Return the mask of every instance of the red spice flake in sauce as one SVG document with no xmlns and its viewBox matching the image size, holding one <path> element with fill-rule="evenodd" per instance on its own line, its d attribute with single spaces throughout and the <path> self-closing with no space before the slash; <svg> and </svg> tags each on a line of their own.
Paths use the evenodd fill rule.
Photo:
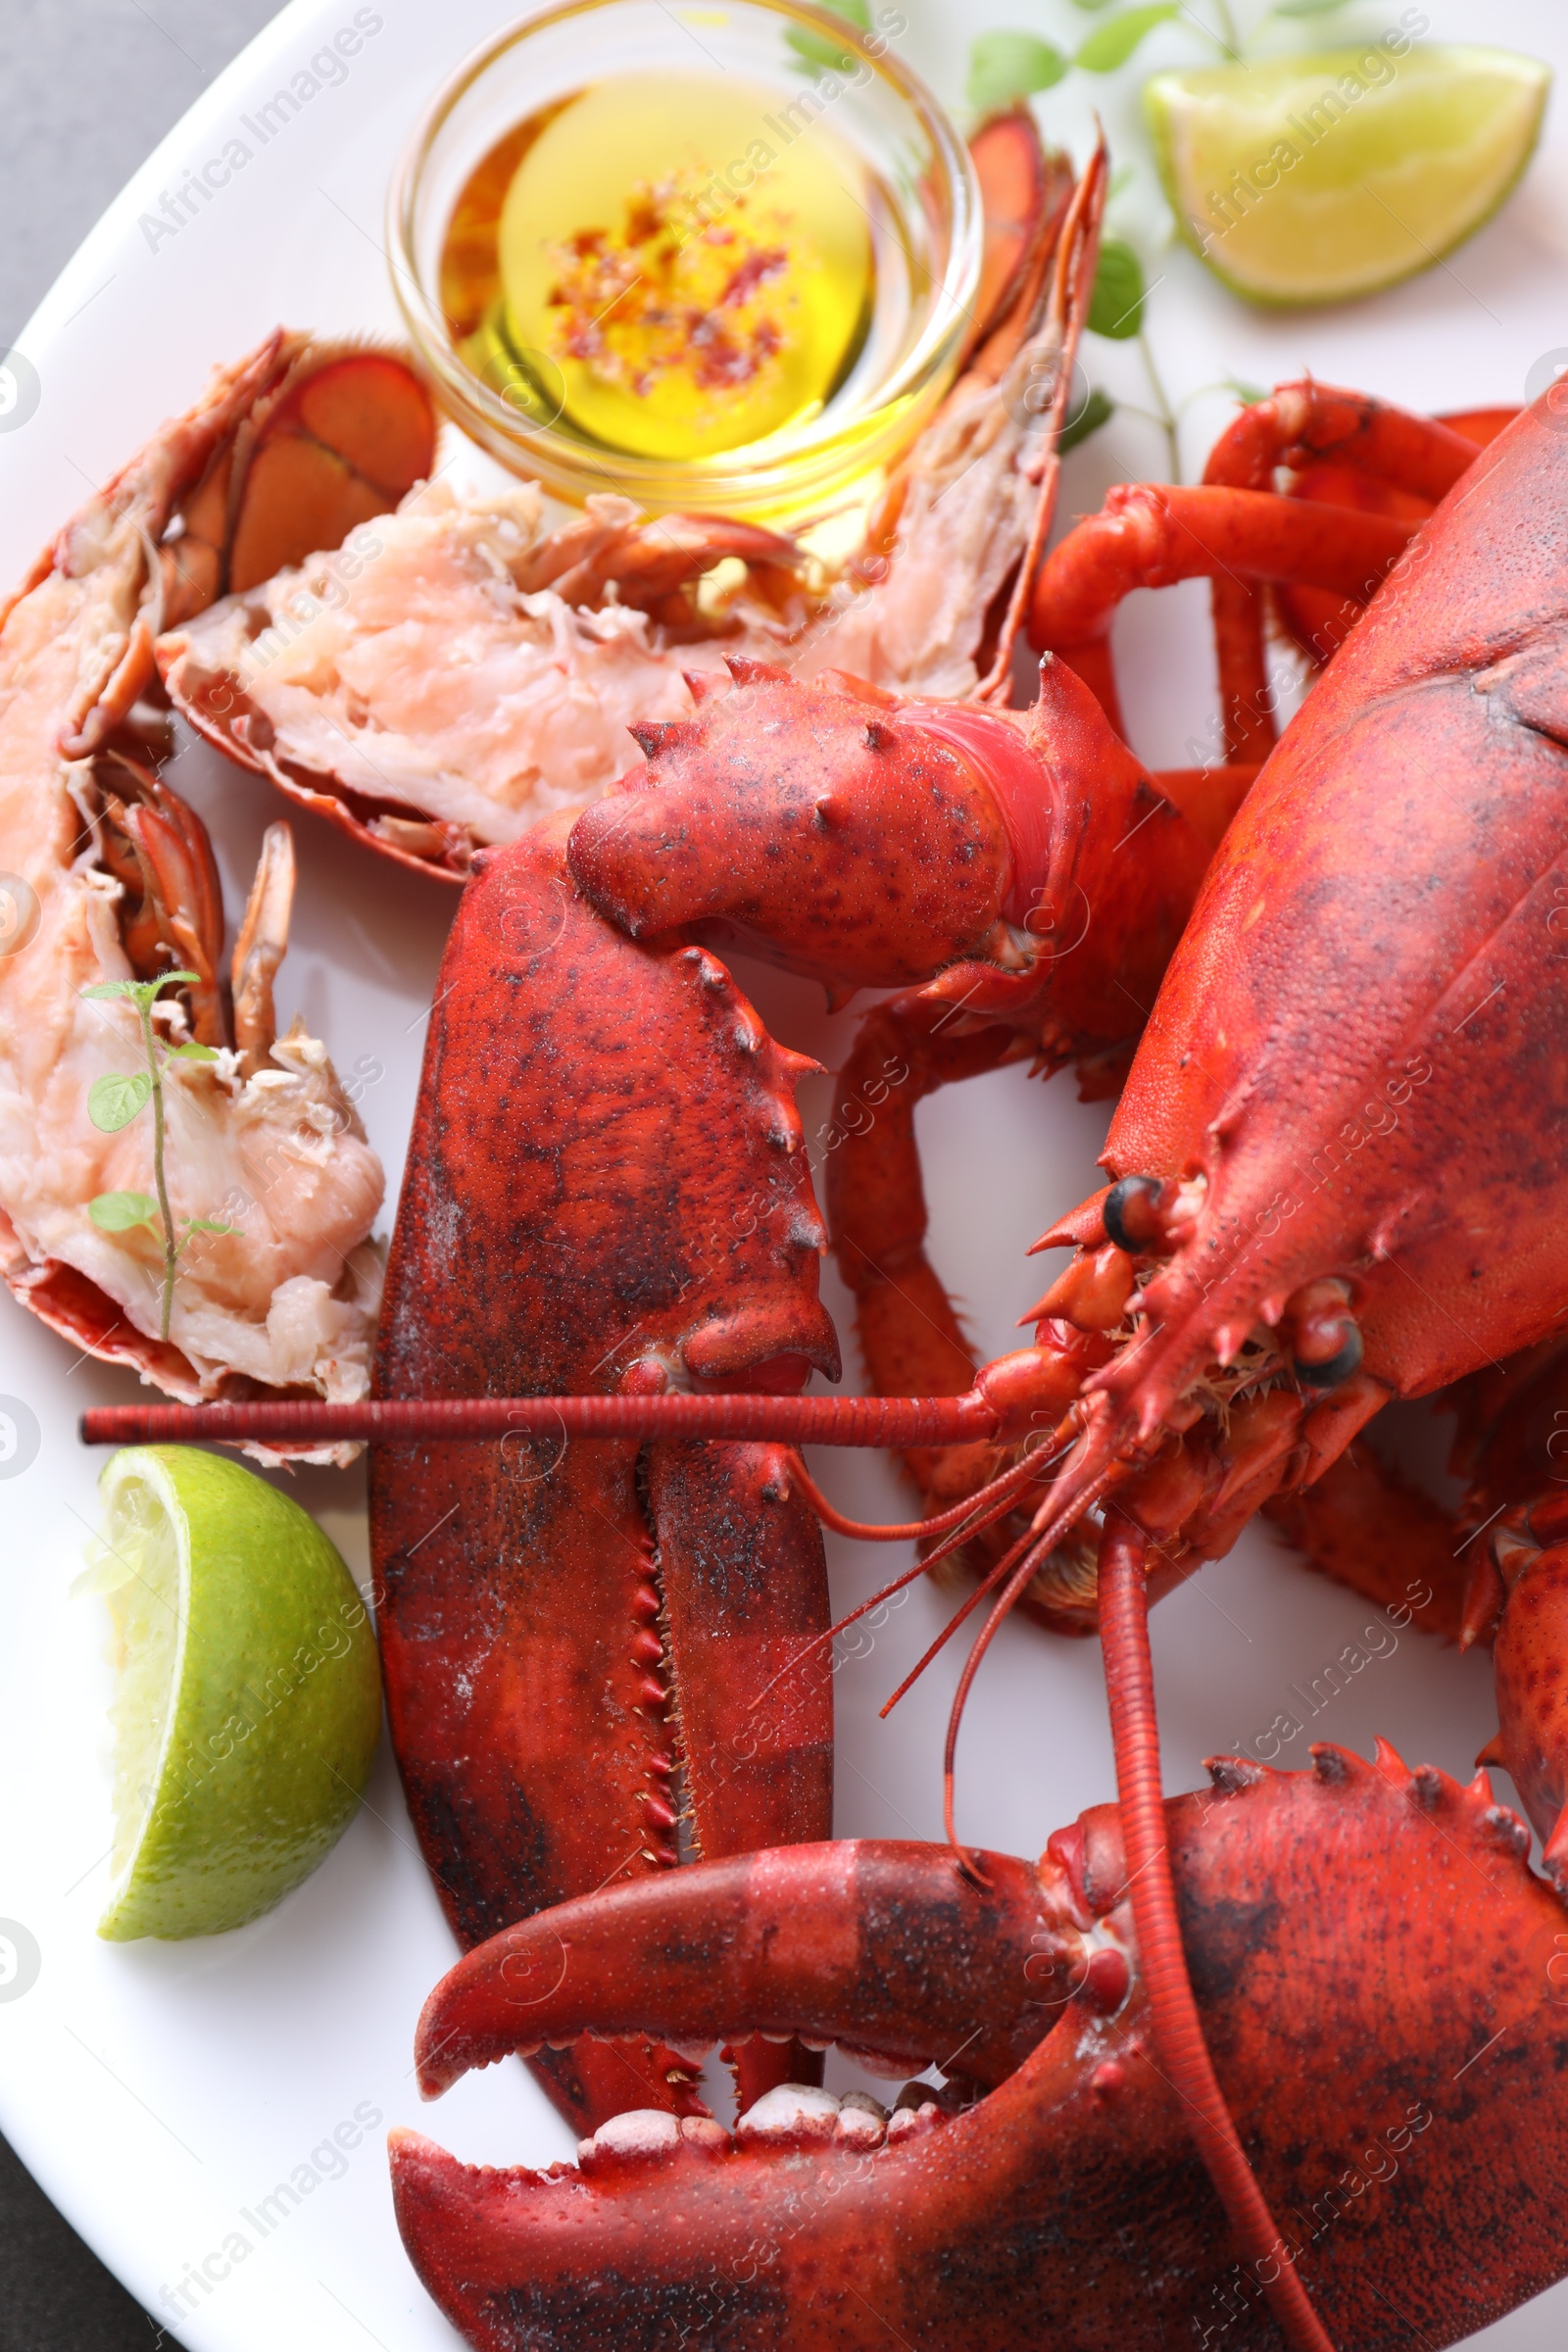
<svg viewBox="0 0 1568 2352">
<path fill-rule="evenodd" d="M 606 382 L 622 384 L 642 398 L 654 393 L 662 380 L 682 371 L 704 392 L 750 386 L 776 363 L 785 346 L 784 314 L 796 301 L 787 284 L 793 255 L 775 235 L 763 243 L 745 221 L 710 223 L 693 231 L 694 199 L 679 180 L 635 186 L 626 201 L 622 230 L 587 226 L 556 246 L 552 255 L 558 273 L 547 302 L 558 314 L 558 350 L 591 368 Z"/>
</svg>

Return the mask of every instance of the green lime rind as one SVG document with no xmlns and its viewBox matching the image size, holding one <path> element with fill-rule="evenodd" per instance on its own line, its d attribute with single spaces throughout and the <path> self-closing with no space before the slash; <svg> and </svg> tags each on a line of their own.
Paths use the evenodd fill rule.
<svg viewBox="0 0 1568 2352">
<path fill-rule="evenodd" d="M 182 1601 L 170 1677 L 132 1699 L 147 1706 L 142 1754 L 132 1762 L 123 1743 L 136 1728 L 122 1725 L 120 1765 L 152 1789 L 152 1803 L 122 1787 L 122 1838 L 135 1834 L 97 1932 L 109 1939 L 179 1938 L 236 1928 L 269 1909 L 315 1869 L 349 1825 L 368 1782 L 380 1730 L 378 1658 L 368 1612 L 335 1546 L 301 1507 L 235 1462 L 189 1447 L 124 1448 L 107 1466 L 102 1482 L 112 1542 L 127 1502 L 173 1528 Z"/>
<path fill-rule="evenodd" d="M 1222 283 L 1250 303 L 1283 310 L 1363 298 L 1434 267 L 1493 219 L 1518 183 L 1539 139 L 1551 75 L 1547 66 L 1514 52 L 1476 46 L 1433 45 L 1392 59 L 1376 43 L 1268 62 L 1159 74 L 1145 86 L 1144 99 L 1161 180 L 1182 236 Z"/>
</svg>

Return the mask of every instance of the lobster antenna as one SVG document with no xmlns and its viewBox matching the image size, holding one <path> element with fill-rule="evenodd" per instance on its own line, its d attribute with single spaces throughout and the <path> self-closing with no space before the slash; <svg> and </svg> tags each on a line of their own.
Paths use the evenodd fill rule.
<svg viewBox="0 0 1568 2352">
<path fill-rule="evenodd" d="M 998 1439 L 999 1410 L 978 1388 L 960 1396 L 837 1397 L 744 1391 L 636 1395 L 600 1392 L 556 1396 L 363 1398 L 352 1402 L 284 1398 L 185 1405 L 144 1403 L 89 1408 L 79 1419 L 84 1444 L 244 1443 L 298 1446 L 347 1441 L 390 1444 L 483 1441 L 535 1432 L 596 1441 L 732 1439 L 878 1447 L 946 1446 Z"/>
<path fill-rule="evenodd" d="M 905 1523 L 876 1523 L 854 1520 L 838 1512 L 810 1475 L 797 1449 L 792 1475 L 798 1488 L 822 1523 L 834 1532 L 858 1541 L 886 1543 L 947 1535 L 951 1529 L 960 1529 L 972 1513 L 1003 1493 L 1026 1485 L 1031 1467 L 1037 1476 L 1051 1462 L 1037 1463 L 1029 1455 L 940 1514 Z"/>
<path fill-rule="evenodd" d="M 951 1709 L 944 1753 L 944 1817 L 946 1836 L 956 1851 L 960 1851 L 954 1825 L 956 1741 L 965 1706 L 980 1664 L 994 1637 L 1058 1539 L 1054 1519 L 1044 1536 L 1026 1538 L 1018 1548 L 1024 1554 L 992 1608 L 965 1660 Z M 1099 1479 L 1082 1492 L 1067 1526 L 1095 1503 L 1112 1480 L 1119 1466 L 1113 1463 L 1107 1464 Z"/>
<path fill-rule="evenodd" d="M 1115 1483 L 1133 1467 L 1115 1456 L 1106 1415 L 1083 1432 L 1081 1457 L 1061 1473 L 1038 1509 L 1033 1523 L 1043 1553 L 1054 1548 L 1105 1491 L 1106 1484 Z"/>
<path fill-rule="evenodd" d="M 1107 1515 L 1099 1554 L 1102 1641 L 1115 1758 L 1126 1869 L 1139 1956 L 1159 2060 L 1170 2084 L 1196 2117 L 1196 2144 L 1246 2260 L 1262 2286 L 1270 2310 L 1293 2352 L 1334 2352 L 1292 2259 L 1278 2259 L 1285 2244 L 1238 2134 L 1208 2051 L 1182 1942 L 1170 1858 L 1148 1628 L 1147 1537 L 1114 1508 Z"/>
<path fill-rule="evenodd" d="M 922 1656 L 890 1696 L 878 1713 L 884 1719 L 907 1691 L 982 1599 L 1013 1567 L 1022 1551 L 1033 1544 L 1032 1532 L 1027 1532 L 991 1569 L 953 1615 Z"/>
<path fill-rule="evenodd" d="M 978 1585 L 879 1712 L 885 1718 L 980 1601 L 1012 1569 L 1012 1581 L 996 1604 L 965 1669 L 955 1705 L 960 1715 L 977 1666 L 996 1630 L 1059 1539 L 1120 1474 L 1121 1464 L 1103 1463 L 1098 1481 L 1092 1474 L 1086 1487 L 1081 1482 L 1085 1472 L 1094 1472 L 1094 1460 L 1087 1458 L 1069 1499 L 1048 1522 L 1044 1535 L 1039 1534 L 1039 1514 L 1028 1532 Z M 957 1845 L 952 1835 L 952 1763 L 957 1729 L 956 1720 L 950 1724 L 947 1754 L 948 1800 L 946 1810 L 950 1841 Z M 926 1566 L 944 1554 L 938 1550 L 927 1557 Z"/>
<path fill-rule="evenodd" d="M 910 1523 L 905 1528 L 875 1527 L 839 1518 L 818 1492 L 797 1455 L 797 1476 L 808 1500 L 815 1508 L 820 1500 L 826 1523 L 844 1533 L 880 1541 L 954 1526 L 948 1539 L 833 1625 L 811 1638 L 759 1692 L 748 1711 L 754 1711 L 776 1686 L 814 1650 L 916 1580 L 964 1542 L 1002 1516 L 1011 1502 L 1013 1492 L 1027 1482 L 1022 1472 L 1033 1464 L 1016 1464 L 960 1503 L 932 1521 Z"/>
</svg>

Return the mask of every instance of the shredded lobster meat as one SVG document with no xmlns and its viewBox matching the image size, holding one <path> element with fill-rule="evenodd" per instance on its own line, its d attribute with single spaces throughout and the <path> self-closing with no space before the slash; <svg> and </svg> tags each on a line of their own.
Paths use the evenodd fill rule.
<svg viewBox="0 0 1568 2352">
<path fill-rule="evenodd" d="M 366 525 L 334 556 L 320 556 L 216 609 L 189 632 L 192 662 L 238 677 L 249 702 L 272 726 L 278 755 L 327 772 L 366 795 L 402 801 L 434 817 L 464 824 L 484 845 L 514 840 L 543 814 L 593 799 L 637 758 L 626 729 L 633 719 L 677 717 L 693 707 L 680 671 L 717 659 L 703 646 L 683 646 L 673 662 L 648 613 L 633 606 L 574 606 L 554 589 L 519 587 L 541 539 L 541 496 L 532 484 L 466 500 L 438 481 L 413 491 L 395 515 Z M 593 501 L 608 527 L 640 516 L 627 501 Z"/>
<path fill-rule="evenodd" d="M 924 435 L 873 532 L 873 546 L 842 573 L 809 563 L 790 542 L 735 524 L 677 515 L 652 519 L 620 496 L 591 497 L 584 515 L 547 531 L 543 496 L 532 483 L 463 497 L 440 480 L 416 487 L 395 514 L 362 526 L 336 555 L 320 555 L 217 606 L 159 646 L 170 689 L 182 709 L 212 683 L 234 682 L 248 709 L 234 729 L 260 758 L 466 831 L 475 846 L 510 843 L 545 814 L 585 807 L 642 762 L 629 727 L 683 718 L 695 709 L 692 674 L 730 692 L 725 656 L 780 662 L 803 679 L 839 666 L 887 690 L 957 700 L 976 695 L 995 606 L 1018 569 L 1041 512 L 1042 423 L 1057 389 L 1064 326 L 1053 311 L 1016 351 L 998 381 L 978 372 L 962 381 Z M 701 597 L 681 593 L 707 572 Z"/>
</svg>

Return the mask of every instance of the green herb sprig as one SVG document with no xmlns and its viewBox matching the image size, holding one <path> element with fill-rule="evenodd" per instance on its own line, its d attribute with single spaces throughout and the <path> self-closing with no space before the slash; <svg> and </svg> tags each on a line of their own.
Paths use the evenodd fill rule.
<svg viewBox="0 0 1568 2352">
<path fill-rule="evenodd" d="M 855 63 L 853 56 L 820 34 L 802 26 L 790 26 L 785 35 L 785 42 L 808 72 L 817 72 L 824 68 L 830 71 L 849 72 Z M 821 0 L 821 4 L 853 25 L 862 33 L 870 33 L 869 0 Z"/>
<path fill-rule="evenodd" d="M 1071 52 L 1027 32 L 1000 28 L 980 34 L 971 45 L 966 95 L 971 106 L 989 113 L 1054 86 L 1074 70 L 1102 74 L 1120 70 L 1156 28 L 1168 23 L 1228 63 L 1246 58 L 1250 44 L 1240 36 L 1228 0 L 1212 0 L 1218 28 L 1210 28 L 1178 0 L 1157 0 L 1157 4 L 1123 7 L 1103 18 Z M 1322 18 L 1348 4 L 1348 0 L 1277 0 L 1260 21 Z M 1073 0 L 1084 13 L 1100 14 L 1108 0 Z"/>
<path fill-rule="evenodd" d="M 180 1256 L 193 1233 L 226 1233 L 234 1229 L 228 1222 L 203 1218 L 185 1218 L 176 1234 L 167 1187 L 164 1072 L 170 1060 L 215 1062 L 219 1057 L 216 1049 L 194 1042 L 169 1046 L 154 1032 L 152 1005 L 165 986 L 198 981 L 198 973 L 175 969 L 149 981 L 117 980 L 88 987 L 79 993 L 87 1000 L 124 1000 L 133 1004 L 138 1011 L 146 1067 L 133 1073 L 104 1072 L 95 1079 L 88 1090 L 88 1116 L 99 1131 L 114 1134 L 128 1126 L 151 1102 L 154 1127 L 153 1152 L 156 1197 L 129 1190 L 100 1194 L 88 1202 L 88 1216 L 99 1229 L 114 1234 L 143 1226 L 162 1231 L 164 1265 L 160 1337 L 169 1341 L 175 1277 Z"/>
</svg>

